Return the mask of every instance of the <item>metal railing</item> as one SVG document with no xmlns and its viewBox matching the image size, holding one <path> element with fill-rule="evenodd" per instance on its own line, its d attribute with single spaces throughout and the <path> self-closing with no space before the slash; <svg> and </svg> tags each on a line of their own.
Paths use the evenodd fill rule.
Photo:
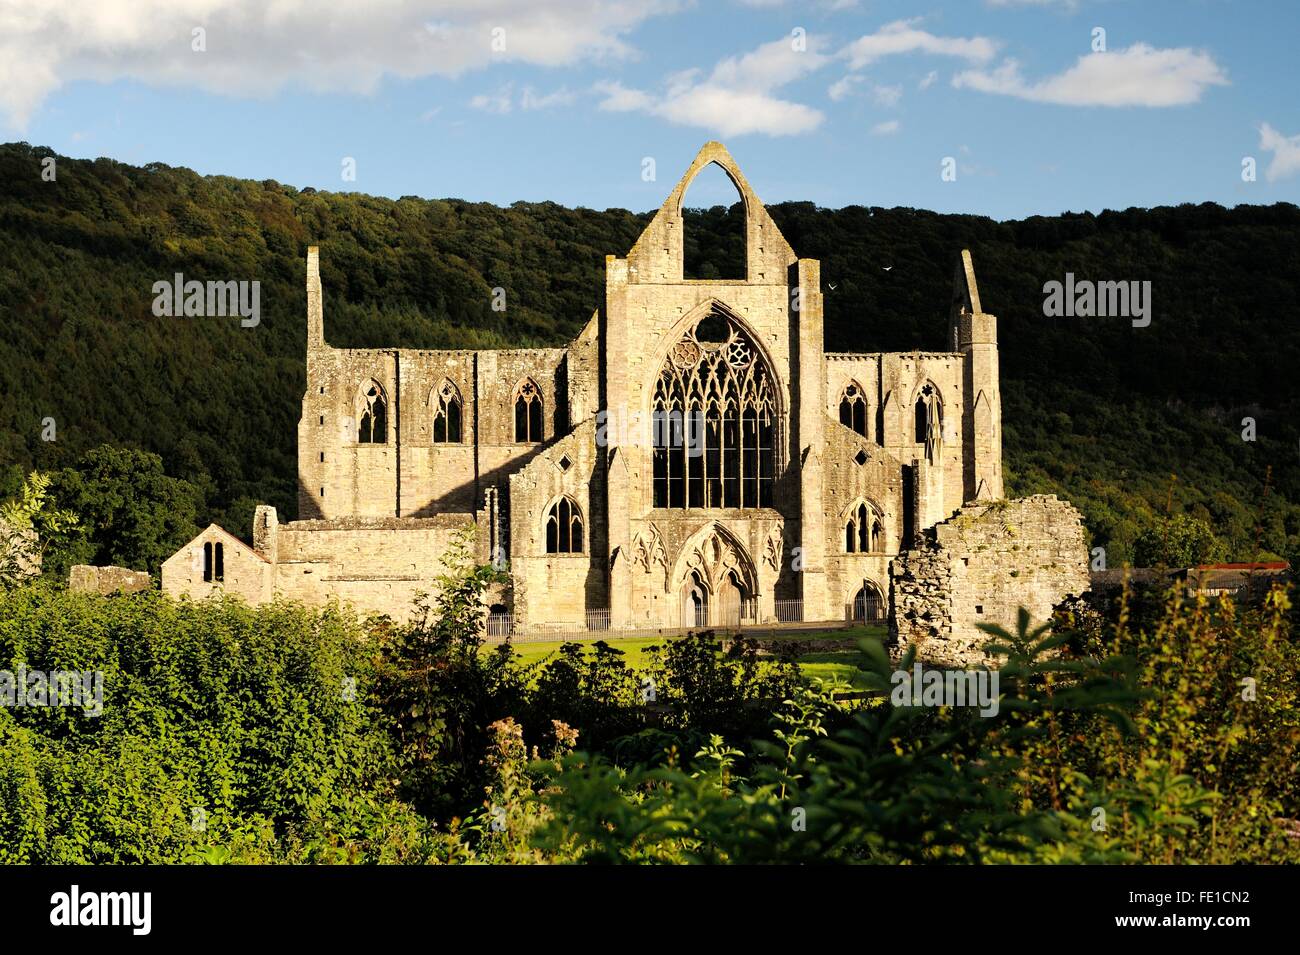
<svg viewBox="0 0 1300 955">
<path fill-rule="evenodd" d="M 767 616 L 760 614 L 758 602 L 747 600 L 736 606 L 703 608 L 693 619 L 684 619 L 676 626 L 659 626 L 651 625 L 614 627 L 610 609 L 585 610 L 582 621 L 521 623 L 512 612 L 488 613 L 485 630 L 488 642 L 495 643 L 509 639 L 513 642 L 574 642 L 636 638 L 666 638 L 697 630 L 737 631 L 750 630 L 764 631 L 825 626 L 826 630 L 842 627 L 866 610 L 879 612 L 874 608 L 848 605 L 844 616 L 838 619 L 805 621 L 801 598 L 774 601 L 774 612 Z"/>
</svg>

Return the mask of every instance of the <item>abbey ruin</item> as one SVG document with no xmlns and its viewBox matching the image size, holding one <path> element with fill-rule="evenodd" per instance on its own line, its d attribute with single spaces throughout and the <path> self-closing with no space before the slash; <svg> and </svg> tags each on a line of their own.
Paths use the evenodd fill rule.
<svg viewBox="0 0 1300 955">
<path fill-rule="evenodd" d="M 971 255 L 962 251 L 955 272 L 948 343 L 940 351 L 903 353 L 826 353 L 819 262 L 796 256 L 722 144 L 706 143 L 626 257 L 607 256 L 604 298 L 583 330 L 567 348 L 482 350 L 342 349 L 328 345 L 317 248 L 307 254 L 307 383 L 298 430 L 298 515 L 285 523 L 271 506 L 256 509 L 252 548 L 214 524 L 163 564 L 164 590 L 198 597 L 221 587 L 256 604 L 281 595 L 315 604 L 337 597 L 362 612 L 407 617 L 416 593 L 433 589 L 455 534 L 470 532 L 480 561 L 500 560 L 511 579 L 491 600 L 516 628 L 675 628 L 854 619 L 888 621 L 899 642 L 944 647 L 944 658 L 968 660 L 983 621 L 1013 625 L 1017 601 L 1041 613 L 1087 586 L 1086 549 L 1077 511 L 1053 498 L 1003 502 L 997 321 L 982 308 Z M 682 199 L 697 173 L 714 162 L 737 188 L 745 217 L 745 279 L 696 280 L 683 278 Z"/>
</svg>

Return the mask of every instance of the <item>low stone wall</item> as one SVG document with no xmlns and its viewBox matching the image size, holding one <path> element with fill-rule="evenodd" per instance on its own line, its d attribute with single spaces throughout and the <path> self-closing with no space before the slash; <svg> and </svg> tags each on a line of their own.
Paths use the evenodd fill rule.
<svg viewBox="0 0 1300 955">
<path fill-rule="evenodd" d="M 149 573 L 116 566 L 75 565 L 71 568 L 69 586 L 72 591 L 94 593 L 104 595 L 116 592 L 130 593 L 147 590 L 152 587 L 152 579 Z"/>
<path fill-rule="evenodd" d="M 1036 625 L 1047 621 L 1058 604 L 1069 596 L 1084 594 L 1089 588 L 1088 555 L 1081 514 L 1072 505 L 1049 494 L 1020 499 L 964 506 L 949 520 L 937 524 L 917 549 L 902 553 L 891 564 L 890 630 L 900 650 L 915 644 L 922 659 L 941 665 L 974 666 L 988 661 L 983 648 L 989 637 L 977 627 L 978 623 L 998 624 L 1014 632 L 1020 607 L 1028 609 Z"/>
</svg>

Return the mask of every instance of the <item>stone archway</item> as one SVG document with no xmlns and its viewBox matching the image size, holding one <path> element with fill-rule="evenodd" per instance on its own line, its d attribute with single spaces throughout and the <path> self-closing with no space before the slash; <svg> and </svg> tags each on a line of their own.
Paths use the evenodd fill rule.
<svg viewBox="0 0 1300 955">
<path fill-rule="evenodd" d="M 706 628 L 709 624 L 709 593 L 698 573 L 692 572 L 683 584 L 682 591 L 681 626 L 687 629 Z"/>
<path fill-rule="evenodd" d="M 685 544 L 677 560 L 672 578 L 682 596 L 682 618 L 684 626 L 736 626 L 745 618 L 751 615 L 758 596 L 758 578 L 754 562 L 740 539 L 723 525 L 713 522 L 696 532 Z M 688 614 L 694 622 L 686 623 Z"/>
</svg>

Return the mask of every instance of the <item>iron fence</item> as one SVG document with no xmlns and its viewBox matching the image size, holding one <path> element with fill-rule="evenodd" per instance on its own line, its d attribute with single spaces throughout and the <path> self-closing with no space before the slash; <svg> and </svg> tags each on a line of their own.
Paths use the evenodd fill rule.
<svg viewBox="0 0 1300 955">
<path fill-rule="evenodd" d="M 828 630 L 845 626 L 846 619 L 815 621 L 805 621 L 802 599 L 775 600 L 774 612 L 765 618 L 760 612 L 758 601 L 744 600 L 738 606 L 705 608 L 696 621 L 685 621 L 679 626 L 634 626 L 614 627 L 610 609 L 585 610 L 582 620 L 523 624 L 510 612 L 489 613 L 486 619 L 486 637 L 489 642 L 502 642 L 508 639 L 515 643 L 538 642 L 573 642 L 638 638 L 655 638 L 677 636 L 693 630 L 708 629 L 723 631 L 761 631 L 825 626 Z M 846 618 L 853 619 L 853 611 L 863 609 L 850 607 Z"/>
</svg>

